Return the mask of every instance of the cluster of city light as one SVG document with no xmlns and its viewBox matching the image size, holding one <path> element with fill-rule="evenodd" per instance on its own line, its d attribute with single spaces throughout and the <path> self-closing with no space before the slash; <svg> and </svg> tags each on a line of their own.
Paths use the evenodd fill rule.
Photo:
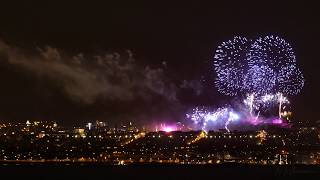
<svg viewBox="0 0 320 180">
<path fill-rule="evenodd" d="M 309 164 L 319 164 L 319 160 L 320 156 L 314 154 L 319 143 L 319 129 L 316 127 L 302 127 L 288 131 L 264 131 L 266 130 L 243 132 L 221 132 L 203 131 L 171 132 L 179 129 L 179 123 L 161 124 L 161 129 L 169 129 L 170 133 L 162 132 L 146 132 L 145 130 L 139 131 L 134 130 L 132 123 L 128 126 L 125 125 L 118 131 L 101 123 L 96 123 L 96 126 L 81 126 L 70 129 L 65 129 L 54 122 L 40 121 L 27 121 L 27 123 L 9 123 L 1 124 L 0 138 L 5 142 L 0 150 L 0 160 L 5 163 L 90 163 L 100 163 L 104 162 L 109 164 L 120 165 L 142 163 L 211 164 L 227 162 L 247 163 L 262 164 L 274 164 L 301 163 L 301 161 L 292 161 L 295 159 L 307 158 Z M 229 107 L 227 108 L 220 108 L 218 112 L 198 108 L 197 113 L 189 116 L 201 124 L 204 118 L 208 119 L 206 129 L 210 129 L 211 122 L 220 122 L 226 126 L 226 130 L 234 127 L 228 127 L 232 122 L 236 123 L 241 122 L 245 114 L 237 112 Z M 286 98 L 280 95 L 276 96 L 269 94 L 255 101 L 271 102 L 282 99 L 285 103 Z M 23 150 L 31 143 L 40 148 L 27 151 Z M 270 123 L 277 124 L 283 124 L 283 119 L 270 119 Z M 13 152 L 11 147 L 19 145 L 20 148 Z M 290 115 L 290 112 L 285 111 L 281 114 L 284 116 Z M 310 151 L 305 151 L 301 153 L 301 148 L 306 148 Z M 288 154 L 291 154 L 290 161 L 286 160 Z M 46 134 L 41 138 L 36 134 Z M 313 143 L 315 149 L 309 149 Z M 262 150 L 266 156 L 261 157 Z M 206 148 L 206 146 L 214 148 L 214 150 Z M 22 130 L 29 127 L 29 131 Z M 81 140 L 81 133 L 85 133 Z M 6 140 L 11 138 L 11 142 Z M 22 143 L 17 144 L 17 140 Z M 62 132 L 60 128 L 64 129 Z"/>
<path fill-rule="evenodd" d="M 197 142 L 202 139 L 207 137 L 207 133 L 205 131 L 201 131 L 196 137 L 186 144 L 188 144 L 189 145 Z"/>
<path fill-rule="evenodd" d="M 258 138 L 259 138 L 259 140 L 258 144 L 262 144 L 264 140 L 265 141 L 267 137 L 267 132 L 263 130 L 262 130 L 257 132 L 259 133 L 255 136 Z"/>
<path fill-rule="evenodd" d="M 136 134 L 133 136 L 134 137 L 121 143 L 121 146 L 124 146 L 129 144 L 135 141 L 136 140 L 140 139 L 141 138 L 145 137 L 145 132 L 141 132 Z M 127 138 L 127 135 L 126 136 Z"/>
</svg>

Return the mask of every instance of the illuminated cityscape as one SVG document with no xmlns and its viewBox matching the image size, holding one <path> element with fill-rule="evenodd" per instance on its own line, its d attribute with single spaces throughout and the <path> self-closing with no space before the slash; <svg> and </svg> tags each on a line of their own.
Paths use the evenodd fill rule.
<svg viewBox="0 0 320 180">
<path fill-rule="evenodd" d="M 320 175 L 320 118 L 319 111 L 320 93 L 319 72 L 320 13 L 318 3 L 287 1 L 227 1 L 193 2 L 115 1 L 5 1 L 1 3 L 0 24 L 0 179 L 8 180 L 15 179 L 50 179 L 54 180 L 67 179 L 85 180 L 98 179 L 162 180 L 181 179 L 212 180 L 239 179 L 288 179 L 319 179 Z"/>
<path fill-rule="evenodd" d="M 137 128 L 131 122 L 127 125 L 123 125 L 117 128 L 108 126 L 106 122 L 102 122 L 98 121 L 70 129 L 65 129 L 54 122 L 40 121 L 28 121 L 25 123 L 15 123 L 2 124 L 0 128 L 0 139 L 1 143 L 0 148 L 0 161 L 7 163 L 31 163 L 42 163 L 51 162 L 68 163 L 72 162 L 89 163 L 97 162 L 118 165 L 141 164 L 156 164 L 160 163 L 171 164 L 214 164 L 233 163 L 266 165 L 307 164 L 320 164 L 320 130 L 318 126 L 298 127 L 294 127 L 290 129 L 285 129 L 277 127 L 266 127 L 262 130 L 252 131 L 236 131 L 228 132 L 223 129 L 220 131 L 181 131 L 177 130 L 167 131 L 148 131 Z"/>
</svg>

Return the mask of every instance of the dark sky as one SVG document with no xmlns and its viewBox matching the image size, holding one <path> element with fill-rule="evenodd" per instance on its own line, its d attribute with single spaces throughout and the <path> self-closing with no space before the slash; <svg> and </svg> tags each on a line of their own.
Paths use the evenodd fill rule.
<svg viewBox="0 0 320 180">
<path fill-rule="evenodd" d="M 197 105 L 218 105 L 229 100 L 224 96 L 219 94 L 213 86 L 214 73 L 212 67 L 212 55 L 219 42 L 232 38 L 235 34 L 252 38 L 273 34 L 285 38 L 293 47 L 296 53 L 297 61 L 305 76 L 306 83 L 302 93 L 292 99 L 296 119 L 318 121 L 318 103 L 320 99 L 319 70 L 319 44 L 320 36 L 319 11 L 316 5 L 272 2 L 267 4 L 237 3 L 233 2 L 205 4 L 170 3 L 166 4 L 152 3 L 125 3 L 121 4 L 94 2 L 81 3 L 76 1 L 67 3 L 37 1 L 24 1 L 17 3 L 2 3 L 0 13 L 0 38 L 3 44 L 0 65 L 0 119 L 11 121 L 24 121 L 28 119 L 41 119 L 56 120 L 63 124 L 70 125 L 98 119 L 117 122 L 121 119 L 141 122 L 163 120 L 178 121 L 187 109 Z M 110 55 L 118 52 L 126 65 L 132 51 L 135 61 L 128 70 L 117 72 L 118 65 L 104 70 L 93 63 L 96 56 Z M 85 55 L 84 61 L 77 69 L 69 62 L 78 54 Z M 131 87 L 118 82 L 118 78 L 126 82 L 122 77 L 136 79 Z M 53 56 L 58 52 L 58 62 L 51 62 Z M 46 63 L 39 62 L 44 55 Z M 146 79 L 153 81 L 146 86 Z M 19 61 L 10 61 L 9 56 Z M 101 78 L 92 82 L 93 77 Z M 146 65 L 151 69 L 146 73 Z M 110 82 L 113 89 L 108 90 Z M 185 79 L 187 86 L 182 85 Z M 111 76 L 109 71 L 115 71 Z M 120 95 L 124 91 L 125 97 Z"/>
</svg>

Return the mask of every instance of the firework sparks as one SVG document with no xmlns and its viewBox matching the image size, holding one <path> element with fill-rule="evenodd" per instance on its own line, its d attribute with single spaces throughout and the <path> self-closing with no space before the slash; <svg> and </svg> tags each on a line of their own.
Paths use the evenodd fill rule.
<svg viewBox="0 0 320 180">
<path fill-rule="evenodd" d="M 230 131 L 230 129 L 229 131 L 228 126 L 231 122 L 239 119 L 239 115 L 231 111 L 230 110 L 228 119 L 225 124 L 225 128 L 229 133 Z"/>
<path fill-rule="evenodd" d="M 250 93 L 254 93 L 258 95 L 273 94 L 276 92 L 280 92 L 287 95 L 294 95 L 300 92 L 304 85 L 304 78 L 301 72 L 296 65 L 296 58 L 290 44 L 280 37 L 279 36 L 269 36 L 261 37 L 253 41 L 246 38 L 237 36 L 230 40 L 222 43 L 217 49 L 214 58 L 214 68 L 217 74 L 215 84 L 219 92 L 226 95 L 232 96 Z"/>
<path fill-rule="evenodd" d="M 248 106 L 249 108 L 249 112 L 251 116 L 252 116 L 254 105 L 254 98 L 255 94 L 253 93 L 249 95 L 247 95 L 247 97 L 248 98 L 244 99 L 244 104 Z"/>
<path fill-rule="evenodd" d="M 278 78 L 279 86 L 279 91 L 283 93 L 283 94 L 294 95 L 298 94 L 300 92 L 304 85 L 304 79 L 303 75 L 299 69 L 294 65 L 290 65 L 282 68 L 279 72 Z"/>
<path fill-rule="evenodd" d="M 202 130 L 206 132 L 210 129 L 216 129 L 223 126 L 223 128 L 225 128 L 229 133 L 228 125 L 234 121 L 239 119 L 239 115 L 235 112 L 229 108 L 219 108 L 213 111 L 208 110 L 203 108 L 201 111 L 199 108 L 195 108 L 191 114 L 187 114 L 187 118 L 191 119 L 194 123 L 194 124 L 198 125 L 201 129 Z"/>
<path fill-rule="evenodd" d="M 245 73 L 247 57 L 248 52 L 251 46 L 251 40 L 244 37 L 236 36 L 231 40 L 224 42 L 218 47 L 214 56 L 214 68 L 218 75 L 215 82 L 217 88 L 218 86 L 218 91 L 224 94 L 232 96 L 236 95 L 241 92 L 242 84 L 243 77 L 241 76 Z"/>
<path fill-rule="evenodd" d="M 276 71 L 278 71 L 284 67 L 289 64 L 295 64 L 296 62 L 296 58 L 294 54 L 294 52 L 290 44 L 283 39 L 277 36 L 269 35 L 271 36 L 260 37 L 254 41 L 248 53 L 249 59 L 249 66 L 251 67 L 257 64 L 261 64 L 266 65 L 273 68 Z"/>
<path fill-rule="evenodd" d="M 304 79 L 303 75 L 296 64 L 296 57 L 290 44 L 280 37 L 271 35 L 271 36 L 260 37 L 255 40 L 251 40 L 244 37 L 235 36 L 233 39 L 223 42 L 218 46 L 214 56 L 214 69 L 217 74 L 214 83 L 220 93 L 230 96 L 237 96 L 241 97 L 245 96 L 243 102 L 245 108 L 236 111 L 229 106 L 228 108 L 218 108 L 213 111 L 203 109 L 195 108 L 191 114 L 187 114 L 187 118 L 204 131 L 208 131 L 208 129 L 216 129 L 223 126 L 229 132 L 229 124 L 237 120 L 255 125 L 267 123 L 268 124 L 285 124 L 281 118 L 285 105 L 290 103 L 286 96 L 299 94 L 304 85 Z M 278 118 L 265 118 L 265 115 L 273 111 L 278 106 Z"/>
<path fill-rule="evenodd" d="M 255 65 L 250 68 L 245 76 L 243 84 L 244 91 L 251 93 L 262 94 L 264 94 L 269 93 L 273 91 L 276 83 L 276 73 L 268 66 L 264 65 L 258 66 L 260 65 Z"/>
</svg>

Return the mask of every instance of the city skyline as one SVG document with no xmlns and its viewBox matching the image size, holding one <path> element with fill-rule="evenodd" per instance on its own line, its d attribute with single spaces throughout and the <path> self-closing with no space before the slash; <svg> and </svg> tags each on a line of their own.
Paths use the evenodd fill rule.
<svg viewBox="0 0 320 180">
<path fill-rule="evenodd" d="M 0 141 L 3 142 L 0 146 L 0 162 L 12 164 L 18 163 L 27 164 L 31 163 L 42 164 L 48 164 L 57 163 L 61 165 L 70 163 L 79 164 L 131 165 L 145 164 L 182 165 L 193 165 L 191 164 L 204 165 L 208 164 L 215 165 L 233 163 L 244 165 L 320 165 L 319 142 L 319 126 L 312 126 L 296 125 L 290 128 L 277 127 L 273 126 L 265 126 L 258 130 L 236 131 L 227 131 L 223 129 L 216 131 L 193 130 L 182 126 L 176 129 L 165 128 L 153 130 L 149 130 L 138 128 L 132 123 L 125 124 L 117 127 L 110 127 L 106 123 L 97 121 L 97 122 L 71 128 L 66 128 L 54 122 L 42 121 L 27 121 L 24 123 L 14 123 L 0 124 Z"/>
</svg>

